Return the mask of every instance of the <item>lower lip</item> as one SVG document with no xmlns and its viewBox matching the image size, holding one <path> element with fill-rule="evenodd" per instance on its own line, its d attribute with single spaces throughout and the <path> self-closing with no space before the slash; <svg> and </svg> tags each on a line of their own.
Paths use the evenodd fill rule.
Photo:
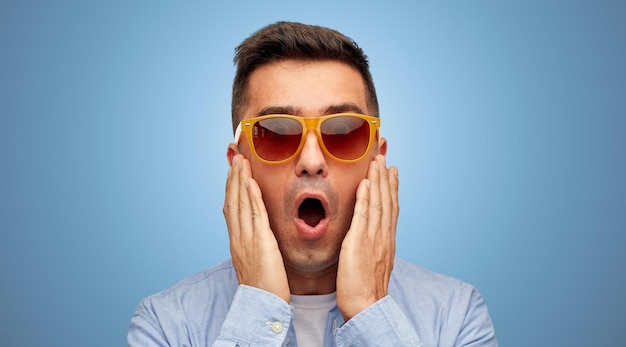
<svg viewBox="0 0 626 347">
<path fill-rule="evenodd" d="M 322 219 L 315 227 L 313 227 L 305 223 L 303 219 L 295 218 L 295 224 L 300 236 L 307 240 L 313 241 L 321 238 L 325 233 L 328 227 L 328 219 L 326 218 Z"/>
</svg>

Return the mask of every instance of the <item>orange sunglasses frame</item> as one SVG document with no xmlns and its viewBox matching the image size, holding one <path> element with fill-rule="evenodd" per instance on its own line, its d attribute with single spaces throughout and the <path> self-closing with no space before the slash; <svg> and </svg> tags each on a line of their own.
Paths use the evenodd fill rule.
<svg viewBox="0 0 626 347">
<path fill-rule="evenodd" d="M 293 159 L 300 153 L 304 145 L 306 136 L 309 129 L 315 129 L 320 147 L 325 154 L 337 161 L 345 163 L 351 163 L 356 162 L 364 158 L 370 152 L 373 141 L 379 139 L 380 118 L 356 113 L 341 113 L 317 117 L 303 117 L 290 115 L 276 114 L 268 115 L 242 120 L 237 127 L 235 133 L 235 144 L 238 144 L 242 133 L 245 133 L 247 139 L 250 147 L 253 153 L 257 159 L 265 163 L 272 164 L 281 164 Z M 294 153 L 285 159 L 277 161 L 272 161 L 261 158 L 254 147 L 252 136 L 252 130 L 255 123 L 270 118 L 285 118 L 294 120 L 298 122 L 302 125 L 302 129 L 307 129 L 307 131 L 303 131 L 299 146 Z M 355 159 L 348 160 L 339 158 L 330 153 L 326 147 L 322 138 L 321 131 L 321 124 L 326 120 L 337 117 L 354 117 L 366 120 L 370 128 L 370 136 L 367 148 L 361 156 Z"/>
</svg>

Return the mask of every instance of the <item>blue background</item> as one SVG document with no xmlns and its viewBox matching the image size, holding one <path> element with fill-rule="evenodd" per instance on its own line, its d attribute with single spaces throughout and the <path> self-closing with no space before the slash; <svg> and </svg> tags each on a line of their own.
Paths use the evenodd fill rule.
<svg viewBox="0 0 626 347">
<path fill-rule="evenodd" d="M 233 48 L 256 29 L 278 20 L 292 20 L 333 27 L 354 38 L 369 56 L 381 106 L 383 133 L 389 140 L 388 163 L 399 166 L 401 183 L 398 255 L 436 271 L 457 277 L 476 285 L 486 298 L 502 346 L 613 346 L 625 341 L 626 265 L 626 3 L 621 1 L 523 1 L 397 2 L 273 1 L 223 4 L 191 1 L 171 3 L 131 1 L 93 2 L 3 1 L 0 7 L 0 346 L 122 346 L 130 318 L 139 300 L 229 256 L 227 234 L 221 210 L 227 168 L 226 147 L 231 140 L 230 99 Z"/>
</svg>

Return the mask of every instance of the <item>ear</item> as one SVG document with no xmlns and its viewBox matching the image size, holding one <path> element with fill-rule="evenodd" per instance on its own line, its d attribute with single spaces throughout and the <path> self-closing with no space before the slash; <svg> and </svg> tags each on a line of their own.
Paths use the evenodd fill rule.
<svg viewBox="0 0 626 347">
<path fill-rule="evenodd" d="M 230 143 L 228 146 L 226 155 L 227 155 L 228 162 L 229 166 L 232 166 L 233 159 L 235 155 L 240 154 L 241 154 L 237 145 L 233 143 Z"/>
<path fill-rule="evenodd" d="M 385 138 L 384 137 L 380 137 L 378 141 L 378 153 L 384 155 L 382 156 L 386 156 L 387 148 L 387 142 Z"/>
</svg>

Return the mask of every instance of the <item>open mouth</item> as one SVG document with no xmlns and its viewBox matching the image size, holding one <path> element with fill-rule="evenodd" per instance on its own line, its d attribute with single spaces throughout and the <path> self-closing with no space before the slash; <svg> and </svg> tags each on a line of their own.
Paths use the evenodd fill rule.
<svg viewBox="0 0 626 347">
<path fill-rule="evenodd" d="M 325 210 L 320 200 L 313 198 L 306 198 L 301 204 L 298 209 L 298 218 L 302 219 L 308 226 L 314 227 L 318 225 L 326 216 Z"/>
</svg>

